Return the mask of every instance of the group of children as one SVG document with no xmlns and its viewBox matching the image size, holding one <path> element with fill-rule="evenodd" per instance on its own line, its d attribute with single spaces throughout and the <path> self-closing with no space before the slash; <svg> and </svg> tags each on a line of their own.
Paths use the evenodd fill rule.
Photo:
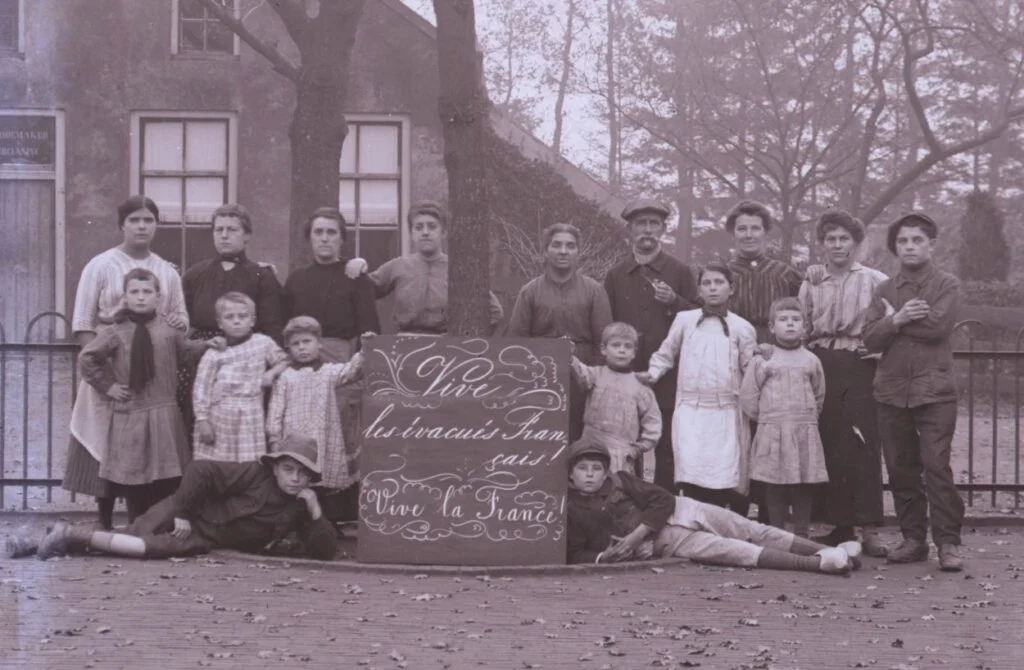
<svg viewBox="0 0 1024 670">
<path fill-rule="evenodd" d="M 711 263 L 700 272 L 698 281 L 703 307 L 678 314 L 665 340 L 652 356 L 647 371 L 632 373 L 638 337 L 636 330 L 625 323 L 613 323 L 605 329 L 601 349 L 606 365 L 590 367 L 573 358 L 572 369 L 577 381 L 589 392 L 583 438 L 608 448 L 612 470 L 634 470 L 643 453 L 652 449 L 662 431 L 672 429 L 678 494 L 727 508 L 747 492 L 750 479 L 765 483 L 771 523 L 780 527 L 791 517 L 797 534 L 807 535 L 814 485 L 828 481 L 818 423 L 825 392 L 824 374 L 817 357 L 803 347 L 804 314 L 796 298 L 781 298 L 771 306 L 771 328 L 776 345 L 757 345 L 753 326 L 726 308 L 732 289 L 732 275 L 727 266 Z M 661 415 L 650 386 L 678 366 L 677 405 L 672 426 L 662 426 Z M 758 423 L 752 445 L 750 421 Z"/>
<path fill-rule="evenodd" d="M 651 359 L 647 370 L 631 374 L 639 334 L 629 325 L 615 322 L 604 330 L 601 348 L 606 366 L 589 368 L 573 358 L 572 371 L 581 386 L 589 392 L 584 431 L 570 464 L 570 560 L 622 560 L 646 545 L 630 542 L 634 528 L 617 528 L 618 523 L 606 519 L 598 524 L 605 532 L 582 535 L 611 551 L 592 558 L 584 546 L 573 546 L 572 537 L 595 522 L 585 510 L 594 506 L 593 492 L 581 485 L 583 473 L 609 475 L 621 501 L 637 497 L 643 514 L 655 514 L 640 534 L 648 540 L 658 530 L 652 546 L 661 553 L 683 555 L 705 562 L 757 566 L 763 541 L 775 550 L 813 555 L 826 547 L 806 540 L 815 485 L 829 481 L 817 420 L 825 397 L 825 376 L 818 358 L 802 346 L 805 333 L 803 309 L 795 298 L 778 299 L 771 307 L 771 330 L 776 344 L 758 346 L 753 326 L 727 308 L 734 278 L 728 267 L 713 262 L 702 269 L 697 279 L 703 307 L 678 313 L 667 336 Z M 663 429 L 672 431 L 678 497 L 673 508 L 672 495 L 633 476 L 644 451 L 652 450 Z M 726 508 L 742 506 L 751 480 L 763 482 L 771 529 L 748 521 Z M 650 386 L 674 368 L 679 370 L 673 426 L 664 426 Z M 825 571 L 841 572 L 853 565 L 837 556 L 819 560 L 792 561 L 776 557 L 765 559 L 775 567 L 829 568 Z M 681 529 L 690 526 L 705 533 L 714 526 L 727 537 L 680 537 Z M 856 542 L 842 545 L 848 558 L 861 554 Z M 620 540 L 608 545 L 604 536 L 618 529 Z M 607 477 L 587 479 L 598 491 Z M 791 520 L 794 533 L 778 534 Z M 661 531 L 670 517 L 674 532 Z M 658 515 L 649 507 L 666 506 Z M 751 422 L 757 423 L 751 440 Z"/>
<path fill-rule="evenodd" d="M 321 326 L 307 315 L 293 318 L 282 331 L 287 353 L 267 336 L 253 332 L 257 309 L 249 295 L 227 292 L 216 301 L 217 322 L 224 335 L 206 342 L 190 341 L 158 317 L 160 283 L 149 270 L 133 269 L 124 276 L 124 307 L 114 324 L 85 346 L 78 359 L 84 380 L 112 400 L 114 408 L 105 458 L 101 461 L 100 476 L 114 484 L 129 504 L 129 535 L 141 536 L 170 533 L 182 542 L 152 541 L 163 548 L 150 555 L 178 555 L 208 551 L 211 546 L 260 547 L 295 529 L 295 496 L 301 493 L 313 523 L 322 519 L 321 498 L 352 485 L 359 479 L 343 438 L 336 388 L 357 378 L 363 357 L 358 353 L 347 363 L 324 363 L 320 358 Z M 193 440 L 189 441 L 176 400 L 177 369 L 186 357 L 201 357 L 192 396 L 196 422 Z M 37 553 L 41 559 L 64 551 L 72 538 L 111 552 L 109 531 L 93 538 L 91 532 L 60 524 L 44 540 Z M 323 556 L 335 545 L 325 541 L 322 527 L 307 552 Z M 189 513 L 201 519 L 204 513 L 211 515 L 205 531 L 193 536 L 189 527 Z M 114 553 L 127 545 L 127 555 L 143 555 L 137 542 L 114 539 Z M 217 529 L 233 519 L 242 519 L 243 532 L 217 535 Z M 285 470 L 302 480 L 303 486 L 294 491 L 285 481 Z M 10 554 L 26 554 L 26 546 L 7 546 Z M 269 411 L 264 411 L 266 389 L 271 389 Z M 247 500 L 261 503 L 244 513 Z M 289 494 L 274 504 L 281 491 Z"/>
</svg>

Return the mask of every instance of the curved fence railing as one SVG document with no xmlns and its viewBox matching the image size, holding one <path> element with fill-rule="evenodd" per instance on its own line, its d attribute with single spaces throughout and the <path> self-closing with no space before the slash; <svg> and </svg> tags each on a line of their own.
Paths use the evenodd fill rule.
<svg viewBox="0 0 1024 670">
<path fill-rule="evenodd" d="M 20 342 L 9 342 L 7 331 L 0 322 L 0 509 L 46 509 L 74 503 L 74 497 L 60 488 L 69 438 L 68 426 L 78 383 L 76 359 L 79 347 L 71 337 L 70 321 L 58 312 L 44 312 L 31 319 Z M 1024 327 L 1017 331 L 1015 339 L 992 340 L 975 337 L 972 331 L 984 325 L 973 319 L 956 324 L 954 360 L 960 393 L 958 422 L 951 459 L 956 480 L 968 505 L 986 501 L 995 508 L 1019 508 L 1024 490 L 1021 480 L 1022 377 L 1024 373 Z"/>
</svg>

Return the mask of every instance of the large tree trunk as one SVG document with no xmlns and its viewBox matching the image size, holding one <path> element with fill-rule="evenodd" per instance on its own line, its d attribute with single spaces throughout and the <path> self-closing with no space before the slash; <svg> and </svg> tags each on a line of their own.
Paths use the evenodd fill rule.
<svg viewBox="0 0 1024 670">
<path fill-rule="evenodd" d="M 677 177 L 679 185 L 677 201 L 678 219 L 675 235 L 675 251 L 674 256 L 685 263 L 689 263 L 692 257 L 693 237 L 693 211 L 694 207 L 693 186 L 693 169 L 682 157 L 678 157 L 676 161 Z"/>
<path fill-rule="evenodd" d="M 317 207 L 339 207 L 339 160 L 347 130 L 347 125 L 340 106 L 344 97 L 329 89 L 307 81 L 311 76 L 303 71 L 304 79 L 298 86 L 296 104 L 289 130 L 291 146 L 291 187 L 289 245 L 289 262 L 292 269 L 309 263 L 311 259 L 310 246 L 304 235 L 303 223 Z"/>
<path fill-rule="evenodd" d="M 455 335 L 484 336 L 489 333 L 488 292 L 490 283 L 489 264 L 490 247 L 489 212 L 485 174 L 487 165 L 485 150 L 489 103 L 482 83 L 476 45 L 474 0 L 433 0 L 436 17 L 440 92 L 439 106 L 445 146 L 444 157 L 448 180 L 450 218 L 448 244 L 450 258 L 448 308 L 449 332 Z"/>
<path fill-rule="evenodd" d="M 302 33 L 296 41 L 300 50 L 302 64 L 296 84 L 296 104 L 289 130 L 291 149 L 291 187 L 289 249 L 290 267 L 294 268 L 310 262 L 311 252 L 303 231 L 303 223 L 312 211 L 319 207 L 339 207 L 339 161 L 347 130 L 344 113 L 348 97 L 348 74 L 357 27 L 363 12 L 365 0 L 350 0 L 346 2 L 322 2 L 316 18 L 301 25 Z M 291 30 L 300 30 L 293 22 Z"/>
</svg>

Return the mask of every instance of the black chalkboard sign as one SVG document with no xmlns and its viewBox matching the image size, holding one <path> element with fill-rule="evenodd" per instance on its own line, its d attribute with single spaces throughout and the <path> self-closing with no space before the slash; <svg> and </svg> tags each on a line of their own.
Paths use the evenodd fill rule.
<svg viewBox="0 0 1024 670">
<path fill-rule="evenodd" d="M 52 166 L 56 159 L 56 122 L 53 116 L 26 115 L 22 116 L 8 115 L 0 115 L 0 165 Z"/>
<path fill-rule="evenodd" d="M 362 562 L 467 565 L 545 564 L 565 562 L 565 501 L 567 478 L 565 455 L 568 434 L 567 401 L 570 350 L 568 341 L 548 339 L 378 336 L 364 349 L 366 386 L 363 394 L 360 513 L 357 559 Z"/>
</svg>

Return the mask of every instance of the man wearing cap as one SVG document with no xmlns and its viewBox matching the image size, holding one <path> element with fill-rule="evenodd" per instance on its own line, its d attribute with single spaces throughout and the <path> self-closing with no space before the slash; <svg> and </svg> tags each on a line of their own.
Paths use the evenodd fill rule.
<svg viewBox="0 0 1024 670">
<path fill-rule="evenodd" d="M 289 435 L 279 442 L 272 453 L 263 455 L 260 462 L 240 463 L 196 460 L 187 465 L 178 491 L 155 505 L 120 534 L 59 523 L 38 543 L 37 555 L 42 560 L 74 550 L 87 548 L 109 554 L 137 558 L 163 558 L 202 554 L 219 547 L 257 553 L 295 530 L 308 557 L 329 561 L 337 552 L 337 532 L 322 513 L 311 485 L 320 479 L 316 442 L 311 438 Z"/>
<path fill-rule="evenodd" d="M 653 199 L 645 198 L 631 203 L 621 212 L 632 239 L 632 255 L 609 271 L 605 279 L 605 289 L 608 295 L 614 321 L 628 323 L 639 332 L 636 360 L 646 363 L 664 340 L 677 312 L 697 307 L 697 289 L 694 277 L 689 267 L 661 250 L 661 240 L 666 228 L 666 220 L 670 213 L 668 206 Z M 676 374 L 667 374 L 653 387 L 664 422 L 661 437 L 655 448 L 655 483 L 670 491 L 674 491 L 674 464 L 671 431 L 666 428 L 671 426 L 676 390 Z"/>
</svg>

